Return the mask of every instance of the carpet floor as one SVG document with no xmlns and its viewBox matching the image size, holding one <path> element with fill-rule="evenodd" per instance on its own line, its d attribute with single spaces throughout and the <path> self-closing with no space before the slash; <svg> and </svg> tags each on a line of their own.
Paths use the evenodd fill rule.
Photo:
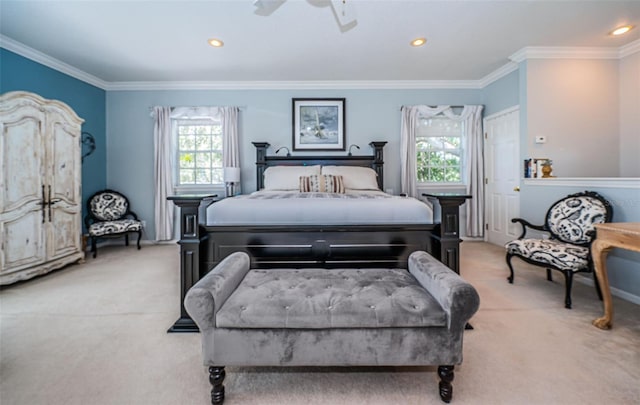
<svg viewBox="0 0 640 405">
<path fill-rule="evenodd" d="M 208 375 L 201 363 L 200 334 L 166 334 L 179 314 L 179 247 L 173 244 L 145 246 L 139 251 L 132 247 L 108 246 L 99 249 L 99 256 L 29 281 L 5 287 L 0 291 L 0 405 L 169 404 L 210 404 Z M 614 297 L 614 325 L 608 332 L 592 327 L 591 320 L 602 315 L 602 306 L 593 287 L 581 282 L 574 283 L 573 310 L 564 309 L 564 280 L 558 273 L 554 282 L 547 281 L 544 270 L 515 259 L 515 284 L 508 284 L 503 248 L 478 241 L 462 243 L 461 274 L 477 288 L 481 298 L 480 309 L 470 322 L 475 329 L 465 332 L 464 363 L 456 369 L 452 404 L 576 404 L 640 404 L 640 306 Z M 328 368 L 227 368 L 225 404 L 295 405 L 334 404 L 440 404 L 435 367 Z"/>
</svg>

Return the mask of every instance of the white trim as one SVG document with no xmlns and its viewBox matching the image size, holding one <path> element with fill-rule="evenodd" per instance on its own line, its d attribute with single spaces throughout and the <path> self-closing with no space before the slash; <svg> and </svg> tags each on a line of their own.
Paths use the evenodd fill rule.
<svg viewBox="0 0 640 405">
<path fill-rule="evenodd" d="M 225 81 L 179 82 L 112 82 L 107 85 L 107 90 L 112 91 L 147 90 L 297 90 L 306 89 L 311 90 L 334 89 L 481 89 L 480 81 L 473 80 L 453 80 L 449 81 L 431 80 L 405 80 L 387 81 L 383 80 L 371 81 L 359 81 L 354 81 Z"/>
<path fill-rule="evenodd" d="M 517 63 L 511 61 L 506 64 L 492 72 L 487 75 L 478 81 L 479 88 L 484 88 L 503 77 L 514 71 L 518 70 L 519 67 Z"/>
<path fill-rule="evenodd" d="M 58 60 L 41 52 L 27 46 L 1 34 L 0 35 L 0 47 L 4 48 L 19 55 L 65 74 L 107 91 L 108 83 L 96 77 Z"/>
<path fill-rule="evenodd" d="M 514 62 L 519 63 L 527 59 L 620 59 L 620 52 L 618 48 L 573 47 L 525 47 L 510 56 L 509 59 Z"/>
<path fill-rule="evenodd" d="M 486 120 L 493 119 L 500 116 L 508 114 L 515 111 L 519 110 L 519 105 L 515 105 L 515 106 L 510 107 L 500 111 L 492 114 L 483 118 L 483 121 Z M 484 122 L 483 123 L 484 126 Z"/>
<path fill-rule="evenodd" d="M 620 58 L 624 58 L 633 54 L 640 52 L 640 39 L 637 40 L 632 42 L 619 48 L 619 56 Z"/>
<path fill-rule="evenodd" d="M 640 178 L 588 178 L 552 178 L 524 179 L 524 184 L 530 186 L 551 186 L 574 187 L 587 187 L 610 188 L 621 188 L 640 189 Z"/>
</svg>

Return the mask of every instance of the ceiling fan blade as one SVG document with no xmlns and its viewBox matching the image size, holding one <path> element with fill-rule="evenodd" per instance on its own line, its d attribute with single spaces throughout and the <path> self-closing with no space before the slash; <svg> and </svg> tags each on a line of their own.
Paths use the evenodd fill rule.
<svg viewBox="0 0 640 405">
<path fill-rule="evenodd" d="M 332 11 L 338 25 L 340 29 L 343 33 L 348 31 L 354 28 L 357 24 L 357 16 L 356 12 L 355 3 L 353 0 L 331 0 Z"/>
<path fill-rule="evenodd" d="M 253 0 L 253 4 L 256 8 L 254 12 L 255 14 L 263 16 L 269 16 L 283 4 L 287 0 Z"/>
</svg>

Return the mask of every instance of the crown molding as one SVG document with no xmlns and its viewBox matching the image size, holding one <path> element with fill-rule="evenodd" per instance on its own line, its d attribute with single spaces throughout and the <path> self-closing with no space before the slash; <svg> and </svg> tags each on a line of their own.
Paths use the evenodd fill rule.
<svg viewBox="0 0 640 405">
<path fill-rule="evenodd" d="M 508 63 L 497 69 L 484 77 L 478 81 L 479 88 L 482 89 L 501 78 L 518 69 L 518 64 L 514 62 L 508 62 Z"/>
<path fill-rule="evenodd" d="M 34 49 L 1 34 L 0 35 L 0 47 L 8 50 L 26 58 L 34 61 L 87 83 L 102 89 L 105 91 L 109 83 L 65 63 Z"/>
<path fill-rule="evenodd" d="M 640 40 L 637 40 L 619 48 L 577 47 L 526 47 L 521 49 L 510 56 L 508 60 L 519 63 L 527 59 L 620 59 L 640 51 Z"/>
<path fill-rule="evenodd" d="M 619 48 L 619 57 L 622 58 L 629 56 L 638 52 L 640 52 L 640 39 L 637 40 L 632 42 Z"/>
<path fill-rule="evenodd" d="M 114 82 L 108 83 L 106 90 L 110 91 L 169 90 L 311 90 L 334 89 L 481 89 L 479 82 L 474 80 L 456 80 L 448 81 L 428 80 L 422 81 L 400 80 L 378 81 L 205 81 L 197 82 L 193 81 L 181 82 Z"/>
</svg>

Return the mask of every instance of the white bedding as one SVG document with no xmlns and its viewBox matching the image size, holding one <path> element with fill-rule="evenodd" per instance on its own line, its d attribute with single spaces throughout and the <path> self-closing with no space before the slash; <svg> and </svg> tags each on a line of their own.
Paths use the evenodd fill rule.
<svg viewBox="0 0 640 405">
<path fill-rule="evenodd" d="M 207 207 L 207 225 L 334 225 L 399 224 L 429 224 L 433 222 L 433 213 L 430 205 L 414 198 L 394 196 L 378 191 L 349 190 L 344 194 L 318 193 L 302 193 L 294 191 L 260 191 L 249 194 L 224 199 Z"/>
</svg>

